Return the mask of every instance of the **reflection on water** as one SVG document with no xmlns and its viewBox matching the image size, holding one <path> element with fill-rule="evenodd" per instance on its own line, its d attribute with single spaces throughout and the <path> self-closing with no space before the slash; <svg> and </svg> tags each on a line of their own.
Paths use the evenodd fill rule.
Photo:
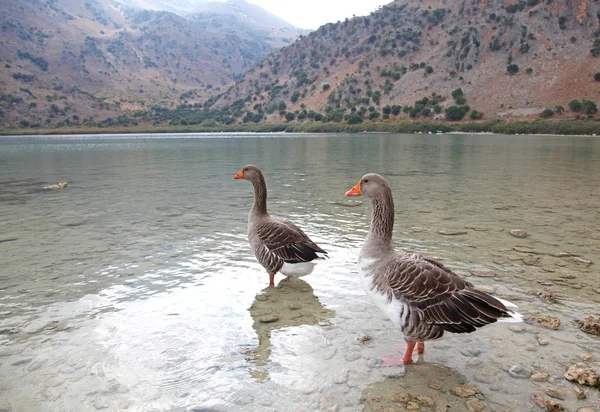
<svg viewBox="0 0 600 412">
<path fill-rule="evenodd" d="M 258 337 L 258 344 L 249 359 L 255 366 L 265 366 L 271 353 L 271 337 L 274 332 L 283 328 L 289 328 L 304 325 L 326 325 L 325 321 L 334 316 L 335 311 L 323 307 L 315 295 L 312 287 L 304 280 L 292 278 L 288 281 L 282 281 L 275 287 L 267 287 L 258 294 L 248 310 L 253 320 L 253 327 Z M 268 379 L 268 371 L 253 369 L 251 372 L 256 379 L 262 382 Z"/>
<path fill-rule="evenodd" d="M 369 201 L 344 198 L 345 191 L 367 172 L 379 172 L 389 178 L 396 204 L 395 240 L 397 249 L 412 250 L 440 260 L 483 289 L 516 302 L 525 315 L 559 316 L 564 326 L 556 332 L 531 325 L 509 329 L 508 325 L 491 325 L 471 335 L 450 336 L 427 345 L 425 364 L 414 367 L 425 379 L 442 372 L 425 365 L 443 365 L 478 385 L 489 403 L 517 410 L 550 385 L 512 377 L 507 371 L 515 365 L 559 377 L 587 351 L 600 360 L 600 340 L 579 330 L 574 321 L 596 312 L 600 297 L 597 266 L 600 262 L 600 140 L 584 137 L 433 135 L 218 135 L 0 138 L 0 410 L 63 411 L 129 410 L 138 411 L 244 410 L 259 411 L 361 410 L 361 394 L 369 384 L 386 382 L 388 374 L 378 359 L 395 351 L 404 340 L 364 294 L 357 276 L 356 260 L 369 226 Z M 269 190 L 269 207 L 272 214 L 292 219 L 330 254 L 308 277 L 264 291 L 264 273 L 247 244 L 247 217 L 253 194 L 230 179 L 233 174 L 250 162 L 264 170 Z M 589 391 L 585 402 L 569 395 L 563 402 L 572 411 L 586 403 L 598 406 L 598 391 Z M 546 289 L 558 294 L 557 304 L 543 302 L 535 294 Z M 69 180 L 69 189 L 43 191 L 42 186 Z M 551 384 L 571 394 L 570 384 L 559 379 Z M 279 320 L 265 324 L 260 317 L 277 314 Z M 517 239 L 509 231 L 516 228 L 529 234 Z M 373 339 L 363 343 L 356 339 L 367 334 Z"/>
</svg>

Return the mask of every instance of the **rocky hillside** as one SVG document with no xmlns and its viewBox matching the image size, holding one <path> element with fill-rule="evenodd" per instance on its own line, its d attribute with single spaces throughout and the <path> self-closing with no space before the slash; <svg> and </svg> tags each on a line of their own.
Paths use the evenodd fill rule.
<svg viewBox="0 0 600 412">
<path fill-rule="evenodd" d="M 587 116 L 595 113 L 600 96 L 600 50 L 600 2 L 591 0 L 400 0 L 392 3 L 365 17 L 358 17 L 335 24 L 328 24 L 269 56 L 222 96 L 213 107 L 222 110 L 240 121 L 271 122 L 329 120 L 356 123 L 369 119 L 422 118 L 536 118 L 546 108 L 545 117 Z"/>
<path fill-rule="evenodd" d="M 0 3 L 0 126 L 51 126 L 77 124 L 92 124 L 107 119 L 106 124 L 118 123 L 122 125 L 136 123 L 135 112 L 154 105 L 169 108 L 185 103 L 194 104 L 224 90 L 276 48 L 292 42 L 302 32 L 261 9 L 242 0 L 234 0 L 217 4 L 186 0 L 25 0 Z M 153 10 L 139 8 L 134 5 L 149 7 Z M 178 13 L 165 11 L 170 8 Z"/>
</svg>

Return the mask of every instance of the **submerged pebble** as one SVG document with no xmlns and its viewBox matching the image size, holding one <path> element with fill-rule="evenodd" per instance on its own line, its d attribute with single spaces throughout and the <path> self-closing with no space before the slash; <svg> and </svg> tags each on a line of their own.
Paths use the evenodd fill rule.
<svg viewBox="0 0 600 412">
<path fill-rule="evenodd" d="M 532 376 L 532 372 L 522 366 L 522 365 L 517 364 L 510 367 L 508 371 L 511 376 L 515 378 L 527 379 L 531 377 Z"/>
</svg>

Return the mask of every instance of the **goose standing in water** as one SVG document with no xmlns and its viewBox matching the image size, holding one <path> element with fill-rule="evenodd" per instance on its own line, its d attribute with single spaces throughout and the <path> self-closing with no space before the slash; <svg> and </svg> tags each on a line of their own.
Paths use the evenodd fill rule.
<svg viewBox="0 0 600 412">
<path fill-rule="evenodd" d="M 399 253 L 393 250 L 392 237 L 394 218 L 394 205 L 390 186 L 384 178 L 377 174 L 366 174 L 356 186 L 347 192 L 345 196 L 359 196 L 364 195 L 371 199 L 373 207 L 370 231 L 360 252 L 358 262 L 360 278 L 367 294 L 376 305 L 403 333 L 407 346 L 402 363 L 407 364 L 412 362 L 412 356 L 415 345 L 419 354 L 424 352 L 424 341 L 440 338 L 445 331 L 456 333 L 470 333 L 481 327 L 499 320 L 519 323 L 523 316 L 506 308 L 516 306 L 509 302 L 498 299 L 478 290 L 469 282 L 464 280 L 437 261 L 412 253 Z"/>
<path fill-rule="evenodd" d="M 290 221 L 271 217 L 267 211 L 267 190 L 264 176 L 258 167 L 251 165 L 246 165 L 233 179 L 241 179 L 250 181 L 254 188 L 254 204 L 249 214 L 248 229 L 248 236 L 250 245 L 258 261 L 268 272 L 270 279 L 270 286 L 274 286 L 274 275 L 279 272 L 288 277 L 283 280 L 288 280 L 292 277 L 301 277 L 312 273 L 317 259 L 321 259 L 328 254 L 312 241 L 303 231 Z"/>
</svg>

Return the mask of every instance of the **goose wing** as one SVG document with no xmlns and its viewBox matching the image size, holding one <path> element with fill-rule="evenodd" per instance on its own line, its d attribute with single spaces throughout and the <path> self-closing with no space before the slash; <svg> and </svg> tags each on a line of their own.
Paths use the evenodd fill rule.
<svg viewBox="0 0 600 412">
<path fill-rule="evenodd" d="M 262 223 L 257 231 L 257 235 L 268 251 L 279 258 L 288 263 L 310 262 L 321 257 L 317 253 L 327 255 L 327 253 L 317 245 L 299 228 L 290 221 L 271 219 Z"/>
<path fill-rule="evenodd" d="M 483 292 L 476 290 L 470 282 L 466 281 L 437 261 L 415 254 L 394 254 L 391 259 L 385 262 L 384 274 L 388 282 L 391 294 L 397 298 L 404 301 L 413 309 L 417 309 L 421 314 L 420 321 L 441 326 L 445 330 L 458 333 L 465 332 L 472 332 L 477 328 L 493 322 L 500 318 L 511 317 L 506 307 L 495 298 Z"/>
</svg>

